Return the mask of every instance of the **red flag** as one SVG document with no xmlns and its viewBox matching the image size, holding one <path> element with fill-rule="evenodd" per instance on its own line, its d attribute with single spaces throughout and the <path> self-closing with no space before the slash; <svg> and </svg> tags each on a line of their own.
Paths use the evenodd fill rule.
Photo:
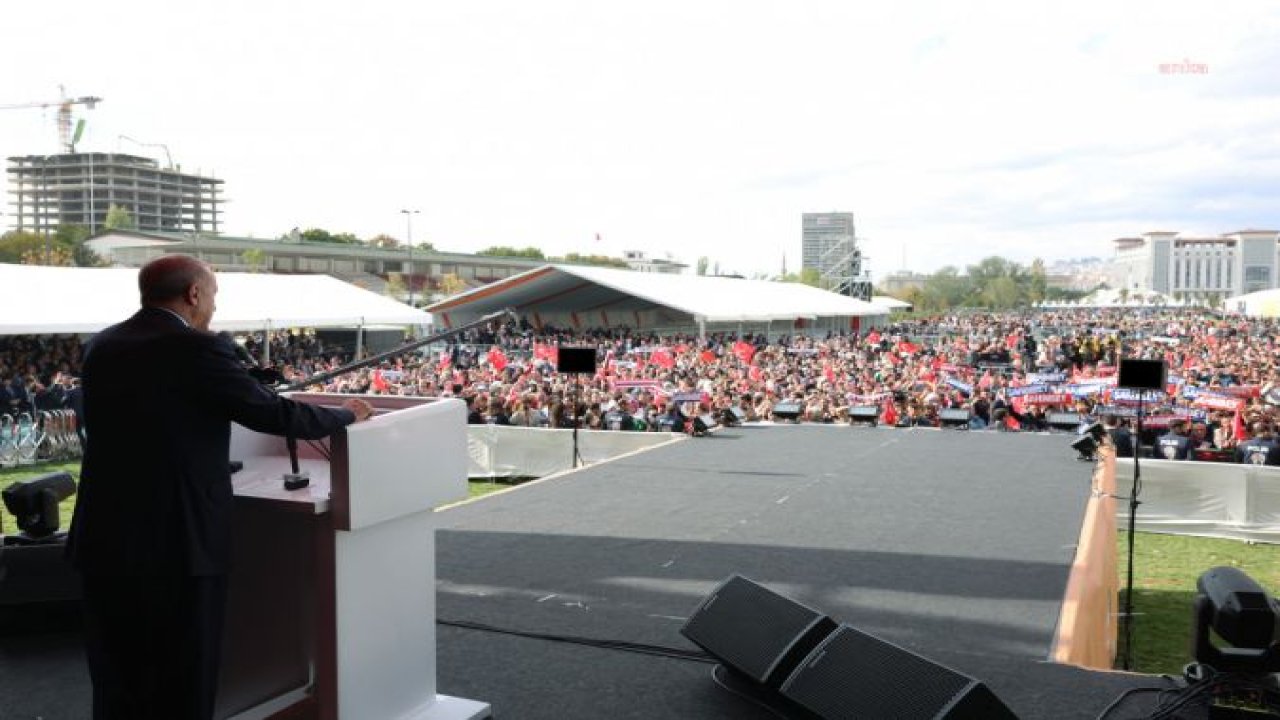
<svg viewBox="0 0 1280 720">
<path fill-rule="evenodd" d="M 879 332 L 874 330 L 868 334 L 866 338 L 866 343 L 870 345 L 880 344 L 881 337 Z"/>
<path fill-rule="evenodd" d="M 710 350 L 703 350 L 699 355 L 700 361 L 704 363 L 711 363 L 715 361 L 716 357 L 714 352 Z"/>
<path fill-rule="evenodd" d="M 490 364 L 495 370 L 501 371 L 507 366 L 508 362 L 506 357 L 498 347 L 495 346 L 490 349 L 487 356 Z"/>
<path fill-rule="evenodd" d="M 1243 420 L 1243 403 L 1234 414 L 1232 428 L 1232 434 L 1234 439 L 1238 442 L 1248 439 L 1248 431 Z"/>
<path fill-rule="evenodd" d="M 374 389 L 379 392 L 384 393 L 388 390 L 388 385 L 381 370 L 379 369 L 372 374 L 371 383 Z"/>
<path fill-rule="evenodd" d="M 888 425 L 896 425 L 898 418 L 896 407 L 893 402 L 892 397 L 888 397 L 884 402 L 882 417 L 882 421 Z"/>
<path fill-rule="evenodd" d="M 836 377 L 834 370 L 830 364 L 824 361 L 822 373 L 828 382 L 835 383 Z"/>
<path fill-rule="evenodd" d="M 739 340 L 733 344 L 733 354 L 739 358 L 744 364 L 750 364 L 755 352 L 755 348 L 752 344 Z"/>
<path fill-rule="evenodd" d="M 652 352 L 650 358 L 653 363 L 661 366 L 667 369 L 673 369 L 676 363 L 670 351 L 665 348 L 659 348 Z"/>
<path fill-rule="evenodd" d="M 902 340 L 897 345 L 898 351 L 913 354 L 920 351 L 920 346 L 917 345 L 906 340 Z"/>
</svg>

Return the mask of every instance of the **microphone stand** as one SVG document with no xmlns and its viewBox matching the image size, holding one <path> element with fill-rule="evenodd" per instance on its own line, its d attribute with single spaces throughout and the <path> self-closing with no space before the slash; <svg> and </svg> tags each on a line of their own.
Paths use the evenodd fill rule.
<svg viewBox="0 0 1280 720">
<path fill-rule="evenodd" d="M 335 378 L 372 365 L 440 340 L 491 322 L 503 316 L 517 318 L 515 312 L 509 308 L 484 316 L 474 321 L 399 347 L 363 360 L 355 361 L 331 371 L 289 384 L 283 387 L 273 387 L 278 392 L 287 392 L 299 390 L 313 385 L 325 383 Z M 284 474 L 283 482 L 285 490 L 297 490 L 309 486 L 309 473 L 300 470 L 296 438 L 287 435 L 286 443 L 291 465 L 291 472 Z M 251 375 L 270 388 L 282 378 L 275 368 L 259 368 L 250 355 L 248 362 L 252 367 L 248 368 Z"/>
<path fill-rule="evenodd" d="M 318 384 L 322 384 L 342 375 L 377 364 L 383 361 L 482 325 L 487 324 L 503 316 L 513 318 L 517 317 L 513 309 L 506 309 L 483 316 L 472 322 L 414 341 L 380 354 L 342 366 L 331 371 L 293 382 L 279 389 L 280 393 L 300 390 Z"/>
</svg>

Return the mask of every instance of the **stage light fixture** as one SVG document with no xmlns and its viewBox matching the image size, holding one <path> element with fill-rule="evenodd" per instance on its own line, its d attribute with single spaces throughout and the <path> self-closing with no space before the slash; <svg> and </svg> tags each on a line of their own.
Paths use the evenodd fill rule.
<svg viewBox="0 0 1280 720">
<path fill-rule="evenodd" d="M 1093 435 L 1083 435 L 1071 443 L 1071 447 L 1078 452 L 1077 460 L 1091 462 L 1096 459 L 1096 452 L 1099 446 Z"/>
<path fill-rule="evenodd" d="M 853 405 L 848 408 L 848 415 L 851 425 L 858 423 L 866 423 L 873 427 L 877 425 L 880 413 L 880 407 L 877 405 Z"/>
<path fill-rule="evenodd" d="M 64 470 L 13 483 L 0 492 L 5 506 L 16 518 L 20 534 L 6 537 L 5 544 L 36 544 L 60 541 L 63 535 L 58 532 L 60 525 L 58 503 L 76 493 L 76 485 L 70 474 Z"/>
<path fill-rule="evenodd" d="M 1193 649 L 1196 660 L 1221 672 L 1243 672 L 1272 673 L 1280 671 L 1280 646 L 1276 644 L 1280 604 L 1254 580 L 1238 568 L 1220 565 L 1207 571 L 1197 579 Z M 1217 647 L 1211 640 L 1210 629 L 1233 647 Z"/>
</svg>

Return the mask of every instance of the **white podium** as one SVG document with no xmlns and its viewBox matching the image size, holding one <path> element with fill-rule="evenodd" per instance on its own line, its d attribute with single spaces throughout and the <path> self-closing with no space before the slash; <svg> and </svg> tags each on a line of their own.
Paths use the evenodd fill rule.
<svg viewBox="0 0 1280 720">
<path fill-rule="evenodd" d="M 308 488 L 285 491 L 282 476 L 291 469 L 285 440 L 233 426 L 231 458 L 245 464 L 232 478 L 236 496 L 234 549 L 217 717 L 238 719 L 265 718 L 472 720 L 491 716 L 488 704 L 436 693 L 435 554 L 433 508 L 467 496 L 466 407 L 459 400 L 364 396 L 378 410 L 375 418 L 351 426 L 318 443 L 297 442 L 300 466 L 311 475 Z M 293 394 L 294 400 L 335 407 L 351 395 Z"/>
</svg>

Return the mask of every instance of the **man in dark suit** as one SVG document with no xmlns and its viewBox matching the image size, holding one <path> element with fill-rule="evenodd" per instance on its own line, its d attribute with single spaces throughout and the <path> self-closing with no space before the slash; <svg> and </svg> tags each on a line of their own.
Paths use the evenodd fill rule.
<svg viewBox="0 0 1280 720">
<path fill-rule="evenodd" d="M 139 273 L 142 309 L 129 319 L 99 333 L 87 347 L 83 365 L 84 417 L 87 438 L 79 494 L 68 542 L 68 556 L 83 576 L 86 638 L 95 720 L 122 718 L 211 718 L 214 708 L 231 539 L 232 488 L 229 470 L 230 422 L 261 432 L 318 440 L 373 413 L 365 400 L 349 399 L 341 409 L 327 409 L 281 398 L 250 377 L 228 342 L 207 330 L 215 308 L 216 279 L 208 267 L 190 257 L 171 255 L 149 262 Z"/>
<path fill-rule="evenodd" d="M 1127 427 L 1121 424 L 1118 417 L 1113 415 L 1104 416 L 1103 425 L 1111 440 L 1118 458 L 1130 458 L 1135 456 L 1134 437 Z"/>
</svg>

